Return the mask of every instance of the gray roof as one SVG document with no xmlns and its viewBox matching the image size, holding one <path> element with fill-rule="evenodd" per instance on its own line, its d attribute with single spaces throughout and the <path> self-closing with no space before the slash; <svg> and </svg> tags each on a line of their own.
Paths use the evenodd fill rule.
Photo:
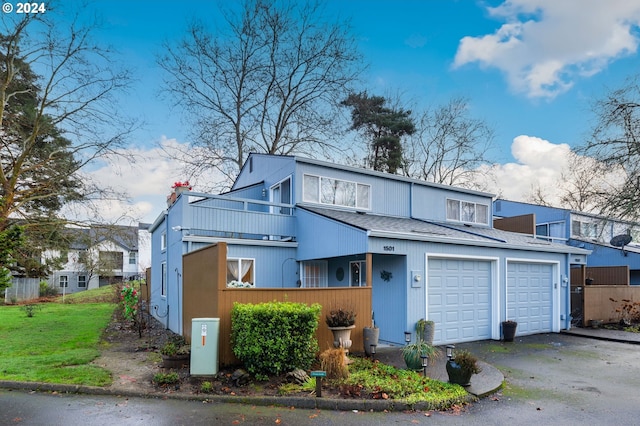
<svg viewBox="0 0 640 426">
<path fill-rule="evenodd" d="M 532 235 L 511 232 L 485 227 L 435 222 L 403 217 L 386 216 L 360 212 L 304 206 L 303 209 L 366 231 L 369 236 L 414 240 L 429 242 L 451 243 L 469 245 L 541 251 L 580 254 L 590 254 L 588 250 L 534 238 Z"/>
</svg>

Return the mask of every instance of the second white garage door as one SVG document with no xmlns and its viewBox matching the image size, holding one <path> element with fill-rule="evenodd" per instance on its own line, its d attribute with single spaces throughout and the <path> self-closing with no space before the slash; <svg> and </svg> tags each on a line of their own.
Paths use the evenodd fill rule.
<svg viewBox="0 0 640 426">
<path fill-rule="evenodd" d="M 436 332 L 434 338 L 434 343 L 439 345 L 444 344 L 487 339 L 491 338 L 491 262 L 478 260 L 428 258 L 428 317 L 436 323 Z"/>
<path fill-rule="evenodd" d="M 523 335 L 548 332 L 552 331 L 552 318 L 553 264 L 514 262 L 509 262 L 507 266 L 507 319 L 518 321 L 517 335 Z"/>
</svg>

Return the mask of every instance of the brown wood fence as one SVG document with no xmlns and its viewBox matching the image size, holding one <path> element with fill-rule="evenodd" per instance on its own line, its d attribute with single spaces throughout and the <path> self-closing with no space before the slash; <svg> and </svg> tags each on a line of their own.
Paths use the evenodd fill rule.
<svg viewBox="0 0 640 426">
<path fill-rule="evenodd" d="M 618 322 L 623 318 L 623 312 L 620 311 L 624 304 L 637 302 L 640 303 L 640 286 L 621 286 L 593 285 L 584 287 L 584 304 L 583 325 L 588 326 L 590 320 L 600 320 L 605 323 Z"/>
<path fill-rule="evenodd" d="M 253 304 L 276 301 L 283 301 L 309 304 L 318 303 L 323 306 L 316 335 L 321 351 L 332 346 L 332 334 L 324 322 L 325 315 L 333 308 L 338 307 L 352 309 L 357 313 L 356 327 L 352 332 L 352 352 L 360 352 L 364 351 L 362 331 L 363 327 L 370 325 L 368 321 L 371 315 L 371 287 L 305 288 L 268 288 L 240 289 L 226 288 L 226 264 L 227 248 L 224 242 L 183 255 L 183 333 L 187 341 L 191 342 L 191 319 L 196 318 L 220 318 L 219 343 L 219 360 L 221 365 L 231 365 L 239 363 L 233 354 L 230 342 L 231 330 L 231 310 L 235 302 Z"/>
</svg>

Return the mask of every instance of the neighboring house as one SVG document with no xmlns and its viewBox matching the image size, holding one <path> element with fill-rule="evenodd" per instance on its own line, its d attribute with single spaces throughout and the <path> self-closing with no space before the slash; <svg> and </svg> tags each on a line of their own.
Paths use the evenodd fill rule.
<svg viewBox="0 0 640 426">
<path fill-rule="evenodd" d="M 570 327 L 568 279 L 571 263 L 584 264 L 589 251 L 559 243 L 542 241 L 531 236 L 494 229 L 492 225 L 492 194 L 420 181 L 399 176 L 298 157 L 250 154 L 230 192 L 218 195 L 184 192 L 151 224 L 152 245 L 151 312 L 170 329 L 181 334 L 190 324 L 182 324 L 182 255 L 221 241 L 227 244 L 227 285 L 288 288 L 313 287 L 371 286 L 373 310 L 382 341 L 403 345 L 405 330 L 413 330 L 418 319 L 427 318 L 436 322 L 435 344 L 501 338 L 500 323 L 506 319 L 518 320 L 518 335 L 559 331 Z M 366 325 L 369 313 L 358 312 Z"/>
<path fill-rule="evenodd" d="M 42 255 L 48 257 L 66 256 L 67 261 L 60 270 L 53 271 L 50 275 L 48 281 L 50 285 L 58 289 L 60 293 L 73 293 L 99 287 L 117 282 L 140 278 L 144 271 L 144 265 L 140 265 L 140 255 L 146 251 L 150 240 L 147 229 L 149 225 L 145 224 L 138 226 L 97 225 L 90 228 L 67 228 L 71 242 L 70 246 L 66 253 L 56 252 L 46 252 Z"/>
<path fill-rule="evenodd" d="M 633 222 L 618 220 L 596 215 L 579 212 L 572 210 L 498 199 L 494 203 L 493 213 L 495 218 L 521 216 L 535 214 L 535 237 L 539 239 L 567 244 L 572 246 L 586 249 L 592 251 L 587 260 L 587 266 L 591 267 L 614 266 L 629 266 L 630 285 L 640 285 L 640 224 Z M 612 245 L 626 239 L 618 237 L 629 235 L 631 242 L 624 246 Z"/>
</svg>

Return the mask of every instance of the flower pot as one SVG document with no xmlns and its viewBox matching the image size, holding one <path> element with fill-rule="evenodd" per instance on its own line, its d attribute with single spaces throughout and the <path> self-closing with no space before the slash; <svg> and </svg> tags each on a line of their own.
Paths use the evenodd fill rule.
<svg viewBox="0 0 640 426">
<path fill-rule="evenodd" d="M 178 354 L 174 355 L 162 355 L 163 362 L 162 363 L 162 367 L 168 369 L 178 369 L 182 368 L 186 365 L 189 365 L 190 361 L 190 354 Z"/>
<path fill-rule="evenodd" d="M 471 377 L 473 373 L 472 371 L 463 369 L 460 365 L 455 362 L 449 359 L 446 364 L 446 370 L 448 374 L 449 379 L 449 383 L 462 385 L 463 386 L 469 386 Z"/>
<path fill-rule="evenodd" d="M 422 340 L 426 343 L 430 345 L 434 344 L 433 343 L 435 331 L 435 324 L 432 322 L 426 322 L 424 326 L 424 331 L 422 335 Z"/>
<path fill-rule="evenodd" d="M 503 338 L 505 342 L 512 342 L 514 341 L 515 333 L 516 335 L 517 322 L 513 321 L 503 321 L 502 326 Z"/>
<path fill-rule="evenodd" d="M 415 371 L 419 371 L 423 370 L 421 354 L 418 350 L 414 351 L 403 351 L 403 357 L 407 367 L 407 369 Z"/>
<path fill-rule="evenodd" d="M 355 328 L 355 324 L 350 326 L 340 327 L 327 327 L 332 331 L 334 339 L 333 343 L 335 348 L 342 348 L 347 350 L 352 346 L 352 341 L 350 338 L 351 330 Z"/>
<path fill-rule="evenodd" d="M 363 332 L 363 339 L 364 351 L 367 356 L 371 356 L 371 345 L 378 346 L 379 336 L 379 328 L 375 327 L 364 327 Z"/>
</svg>

